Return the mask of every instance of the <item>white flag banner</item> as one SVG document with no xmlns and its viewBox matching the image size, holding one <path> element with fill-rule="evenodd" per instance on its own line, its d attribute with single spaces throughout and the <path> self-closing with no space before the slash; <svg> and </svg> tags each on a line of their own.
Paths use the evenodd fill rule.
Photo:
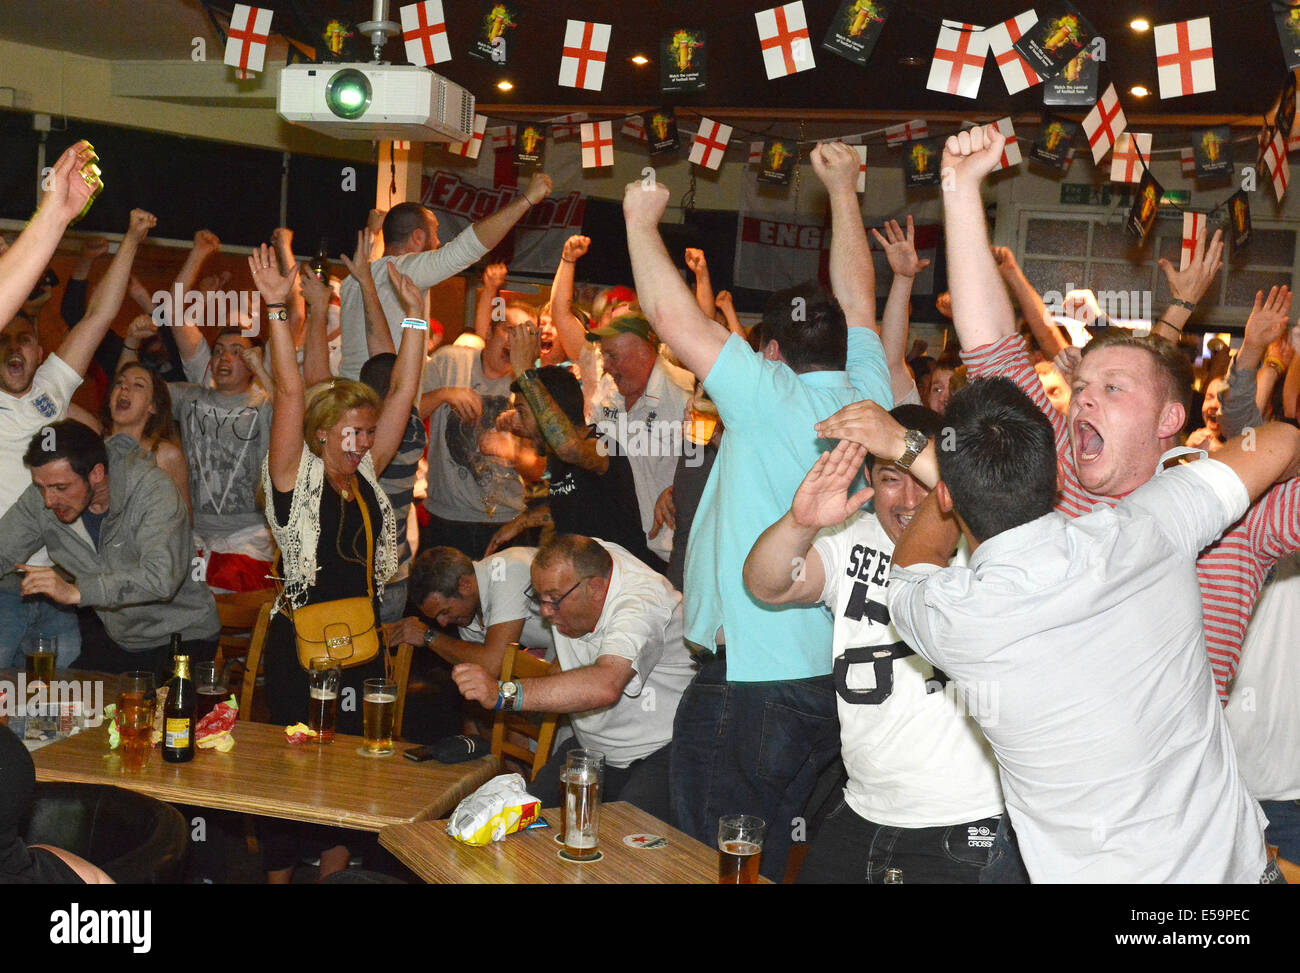
<svg viewBox="0 0 1300 973">
<path fill-rule="evenodd" d="M 450 60 L 452 56 L 449 45 L 446 25 L 441 0 L 421 0 L 421 2 L 401 7 L 399 11 L 407 59 L 413 65 L 428 66 Z"/>
</svg>

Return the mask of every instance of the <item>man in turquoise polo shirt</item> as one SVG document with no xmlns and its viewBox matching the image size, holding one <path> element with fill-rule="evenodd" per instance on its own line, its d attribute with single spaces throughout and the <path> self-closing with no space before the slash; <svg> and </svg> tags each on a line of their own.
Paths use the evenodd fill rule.
<svg viewBox="0 0 1300 973">
<path fill-rule="evenodd" d="M 687 369 L 700 376 L 725 425 L 718 459 L 701 500 L 688 546 L 685 589 L 686 640 L 717 651 L 682 697 L 675 720 L 671 772 L 674 824 L 699 840 L 713 844 L 720 814 L 753 813 L 768 823 L 760 871 L 774 881 L 782 879 L 793 834 L 816 781 L 839 751 L 836 697 L 830 674 L 832 619 L 821 607 L 773 609 L 751 598 L 742 581 L 743 562 L 762 529 L 786 511 L 805 471 L 831 443 L 817 438 L 812 426 L 846 404 L 866 398 L 892 408 L 890 380 L 881 343 L 874 329 L 875 279 L 856 194 L 858 156 L 849 146 L 821 144 L 812 153 L 813 168 L 828 190 L 832 216 L 830 279 L 838 304 L 810 283 L 772 295 L 760 326 L 760 353 L 703 314 L 670 260 L 657 228 L 668 201 L 667 186 L 637 182 L 627 186 L 624 202 L 628 244 L 640 304 L 657 332 Z"/>
</svg>

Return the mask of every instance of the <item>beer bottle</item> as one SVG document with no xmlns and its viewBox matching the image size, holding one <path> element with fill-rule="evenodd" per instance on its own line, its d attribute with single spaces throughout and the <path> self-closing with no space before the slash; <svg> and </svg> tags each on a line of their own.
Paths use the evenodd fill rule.
<svg viewBox="0 0 1300 973">
<path fill-rule="evenodd" d="M 329 239 L 323 237 L 313 258 L 310 266 L 313 274 L 319 280 L 323 282 L 328 280 L 331 267 L 328 255 Z"/>
<path fill-rule="evenodd" d="M 163 712 L 164 724 L 162 747 L 162 758 L 168 762 L 188 762 L 194 758 L 195 746 L 194 740 L 195 712 L 197 700 L 195 687 L 190 675 L 189 656 L 178 653 L 174 658 L 176 670 L 167 685 L 168 690 Z M 179 636 L 173 636 L 173 648 L 179 648 Z"/>
</svg>

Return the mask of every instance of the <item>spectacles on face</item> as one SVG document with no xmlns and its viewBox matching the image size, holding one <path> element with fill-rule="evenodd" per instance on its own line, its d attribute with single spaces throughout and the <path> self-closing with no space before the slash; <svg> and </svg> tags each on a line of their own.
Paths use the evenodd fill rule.
<svg viewBox="0 0 1300 973">
<path fill-rule="evenodd" d="M 527 588 L 525 593 L 527 598 L 534 604 L 542 608 L 549 608 L 553 611 L 558 611 L 561 602 L 571 594 L 576 588 L 582 584 L 585 579 L 581 579 L 564 593 L 555 599 L 543 599 L 531 584 Z"/>
</svg>

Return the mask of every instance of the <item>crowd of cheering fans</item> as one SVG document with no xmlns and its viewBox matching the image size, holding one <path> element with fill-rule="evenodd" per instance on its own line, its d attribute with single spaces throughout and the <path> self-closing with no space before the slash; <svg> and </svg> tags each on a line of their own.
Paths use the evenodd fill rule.
<svg viewBox="0 0 1300 973">
<path fill-rule="evenodd" d="M 634 182 L 623 199 L 633 282 L 599 291 L 581 285 L 580 261 L 599 240 L 568 238 L 545 306 L 505 297 L 506 265 L 486 264 L 471 328 L 449 345 L 428 312 L 428 289 L 480 263 L 553 185 L 537 173 L 513 201 L 442 244 L 435 215 L 414 202 L 371 214 L 340 282 L 295 261 L 288 227 L 248 258 L 251 285 L 201 273 L 221 241 L 201 229 L 168 293 L 257 291 L 261 309 L 218 330 L 149 295 L 131 271 L 155 218 L 138 209 L 93 289 L 87 284 L 109 245 L 85 240 L 58 310 L 68 327 L 57 347 L 43 347 L 38 323 L 52 290 L 45 268 L 89 195 L 84 142 L 60 158 L 35 218 L 0 256 L 0 664 L 11 667 L 39 635 L 58 635 L 60 667 L 167 673 L 173 633 L 195 660 L 212 659 L 220 630 L 215 595 L 273 588 L 274 609 L 265 656 L 266 707 L 276 723 L 304 720 L 309 696 L 300 648 L 324 605 L 388 648 L 410 643 L 447 678 L 431 726 L 453 733 L 486 725 L 496 708 L 566 714 L 569 728 L 533 786 L 552 801 L 567 749 L 584 745 L 607 753 L 606 800 L 627 800 L 709 844 L 719 815 L 743 810 L 769 822 L 762 874 L 808 882 L 1271 882 L 1300 857 L 1300 485 L 1299 376 L 1288 286 L 1258 294 L 1236 353 L 1219 344 L 1207 358 L 1183 326 L 1222 267 L 1221 234 L 1199 244 L 1185 269 L 1161 261 L 1173 301 L 1145 334 L 1110 323 L 1086 291 L 1065 298 L 1091 340 L 1076 348 L 1006 248 L 991 246 L 980 187 L 1003 151 L 997 130 L 975 128 L 947 140 L 943 221 L 950 291 L 937 301 L 951 336 L 935 354 L 909 334 L 913 280 L 924 270 L 910 217 L 870 230 L 892 273 L 879 319 L 875 268 L 855 186 L 859 156 L 842 143 L 819 144 L 810 160 L 830 202 L 829 290 L 812 281 L 771 295 L 759 323 L 746 329 L 726 291 L 714 293 L 705 253 L 687 249 L 684 278 L 659 236 L 668 187 Z M 322 877 L 349 864 L 336 831 L 267 825 L 262 834 L 267 875 L 284 882 L 302 854 L 319 854 Z M 501 682 L 498 673 L 511 642 L 557 662 L 552 676 Z M 384 672 L 378 655 L 343 672 L 346 686 Z M 128 297 L 141 311 L 121 336 L 111 326 Z M 86 379 L 97 381 L 96 410 L 71 404 Z M 339 731 L 359 733 L 359 712 L 340 712 Z"/>
</svg>

